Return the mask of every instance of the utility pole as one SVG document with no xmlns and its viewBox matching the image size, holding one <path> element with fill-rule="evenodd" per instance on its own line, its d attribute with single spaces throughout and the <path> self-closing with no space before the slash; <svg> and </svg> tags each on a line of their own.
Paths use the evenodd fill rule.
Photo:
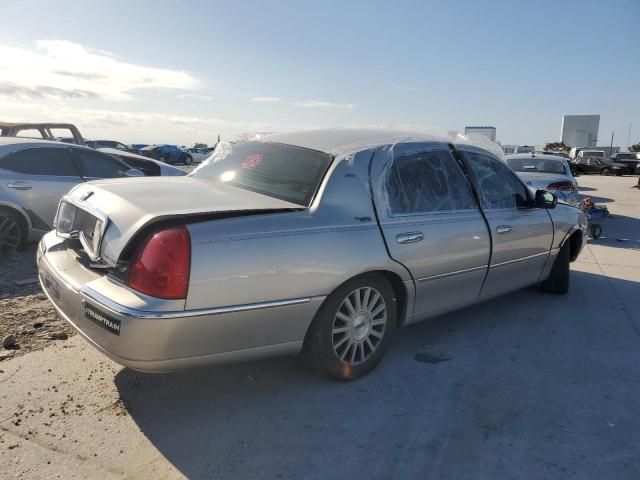
<svg viewBox="0 0 640 480">
<path fill-rule="evenodd" d="M 615 131 L 612 131 L 610 147 L 609 157 L 611 154 L 612 156 L 613 150 L 614 135 Z"/>
<path fill-rule="evenodd" d="M 629 151 L 630 141 L 632 125 L 632 123 L 629 124 L 628 134 L 627 147 L 627 151 Z"/>
</svg>

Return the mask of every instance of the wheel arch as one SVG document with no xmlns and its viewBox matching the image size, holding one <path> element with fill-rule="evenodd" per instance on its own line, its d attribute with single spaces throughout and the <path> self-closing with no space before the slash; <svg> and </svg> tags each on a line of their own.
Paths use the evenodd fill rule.
<svg viewBox="0 0 640 480">
<path fill-rule="evenodd" d="M 396 322 L 396 326 L 400 327 L 405 324 L 407 313 L 409 307 L 410 297 L 405 283 L 399 275 L 391 270 L 376 269 L 359 273 L 345 280 L 341 283 L 335 286 L 331 292 L 327 296 L 327 298 L 334 292 L 347 283 L 359 278 L 369 276 L 378 276 L 384 278 L 390 285 L 394 292 L 396 303 L 397 315 Z M 319 312 L 326 302 L 326 297 L 318 310 Z"/>
<path fill-rule="evenodd" d="M 560 246 L 562 249 L 568 242 L 570 251 L 570 261 L 573 262 L 576 260 L 583 246 L 584 236 L 583 231 L 578 227 L 574 227 L 567 235 Z"/>
<path fill-rule="evenodd" d="M 23 209 L 16 205 L 11 203 L 4 202 L 0 202 L 0 212 L 7 212 L 15 214 L 18 218 L 22 232 L 23 236 L 23 241 L 27 241 L 32 227 L 30 219 L 28 215 Z"/>
</svg>

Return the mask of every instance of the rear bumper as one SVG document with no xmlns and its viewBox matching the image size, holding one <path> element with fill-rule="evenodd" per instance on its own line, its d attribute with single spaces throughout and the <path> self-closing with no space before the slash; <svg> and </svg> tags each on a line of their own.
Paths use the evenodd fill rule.
<svg viewBox="0 0 640 480">
<path fill-rule="evenodd" d="M 96 278 L 97 274 L 79 272 L 71 281 L 69 277 L 78 266 L 66 268 L 64 251 L 47 251 L 47 234 L 43 240 L 37 254 L 39 277 L 43 290 L 60 315 L 80 333 L 90 344 L 119 364 L 140 371 L 163 372 L 218 363 L 227 363 L 299 352 L 305 333 L 324 297 L 303 298 L 248 305 L 240 305 L 200 310 L 161 310 L 121 305 L 109 299 L 99 287 L 105 283 L 104 277 Z M 111 284 L 108 291 L 127 287 Z"/>
</svg>

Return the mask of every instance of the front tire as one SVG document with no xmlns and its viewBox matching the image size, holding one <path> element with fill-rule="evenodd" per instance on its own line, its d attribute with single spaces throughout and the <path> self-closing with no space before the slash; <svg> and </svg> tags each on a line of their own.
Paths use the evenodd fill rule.
<svg viewBox="0 0 640 480">
<path fill-rule="evenodd" d="M 190 155 L 186 155 L 184 158 L 184 161 L 185 165 L 191 165 L 193 162 L 193 160 L 191 156 Z"/>
<path fill-rule="evenodd" d="M 570 277 L 570 248 L 569 241 L 567 241 L 560 250 L 557 256 L 548 279 L 542 282 L 542 288 L 544 292 L 556 294 L 565 294 L 569 291 Z"/>
<path fill-rule="evenodd" d="M 381 361 L 389 346 L 396 327 L 397 307 L 393 288 L 383 276 L 376 274 L 368 274 L 353 279 L 345 283 L 328 296 L 316 315 L 307 333 L 304 344 L 303 353 L 309 363 L 317 370 L 341 381 L 354 380 L 367 374 Z"/>
<path fill-rule="evenodd" d="M 601 172 L 601 175 L 604 176 L 609 176 L 610 174 L 610 170 L 608 168 L 604 168 Z"/>
</svg>

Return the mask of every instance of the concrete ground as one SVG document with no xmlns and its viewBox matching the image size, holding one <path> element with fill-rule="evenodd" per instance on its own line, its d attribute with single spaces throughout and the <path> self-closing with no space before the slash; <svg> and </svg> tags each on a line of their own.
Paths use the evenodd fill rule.
<svg viewBox="0 0 640 480">
<path fill-rule="evenodd" d="M 613 217 L 604 223 L 603 238 L 590 242 L 572 268 L 571 291 L 567 296 L 546 295 L 532 288 L 401 330 L 381 367 L 362 380 L 338 384 L 307 371 L 294 357 L 166 375 L 144 375 L 119 367 L 88 347 L 80 337 L 0 364 L 0 477 L 33 479 L 56 478 L 136 479 L 189 478 L 410 478 L 463 479 L 640 478 L 640 191 L 631 188 L 636 178 L 579 177 L 583 193 L 608 205 Z"/>
</svg>

